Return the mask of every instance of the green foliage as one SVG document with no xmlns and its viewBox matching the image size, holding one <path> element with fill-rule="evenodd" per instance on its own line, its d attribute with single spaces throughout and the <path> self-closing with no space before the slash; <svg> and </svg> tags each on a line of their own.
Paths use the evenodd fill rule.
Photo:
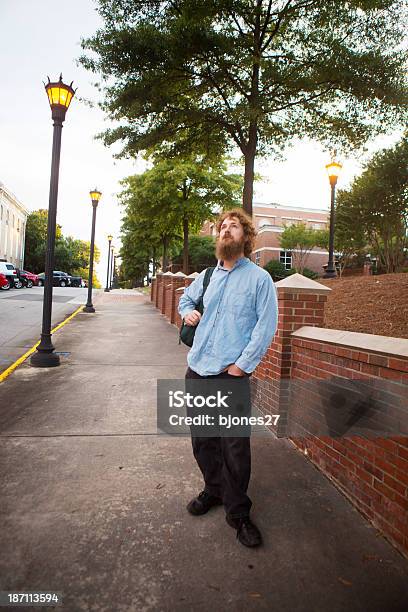
<svg viewBox="0 0 408 612">
<path fill-rule="evenodd" d="M 316 230 L 307 227 L 305 223 L 298 223 L 286 227 L 279 238 L 281 248 L 285 250 L 292 251 L 292 257 L 296 271 L 302 274 L 308 256 L 311 250 L 316 246 L 318 241 L 322 239 L 321 230 Z"/>
<path fill-rule="evenodd" d="M 119 125 L 101 135 L 107 145 L 122 141 L 124 156 L 158 147 L 166 154 L 202 153 L 214 159 L 229 147 L 238 147 L 245 159 L 244 208 L 251 213 L 255 155 L 281 151 L 293 138 L 308 136 L 337 147 L 360 146 L 368 137 L 404 122 L 404 107 L 407 101 L 406 74 L 406 56 L 402 43 L 405 31 L 406 4 L 401 0 L 355 0 L 349 1 L 294 0 L 287 2 L 276 0 L 213 0 L 206 2 L 191 0 L 139 0 L 99 0 L 99 12 L 104 25 L 95 35 L 82 41 L 82 48 L 90 53 L 79 59 L 83 66 L 102 77 L 97 85 L 104 93 L 102 107 Z"/>
<path fill-rule="evenodd" d="M 197 271 L 199 272 L 208 267 L 212 266 L 216 266 L 217 262 L 215 255 L 215 239 L 210 236 L 205 236 L 193 235 L 189 240 L 189 272 Z M 181 264 L 183 260 L 183 256 L 182 249 L 179 249 L 179 251 L 172 259 L 173 264 Z"/>
<path fill-rule="evenodd" d="M 314 271 L 308 268 L 303 268 L 302 275 L 313 280 L 318 278 L 319 274 Z M 291 273 L 293 273 L 297 270 L 292 269 L 290 269 L 295 271 Z"/>
<path fill-rule="evenodd" d="M 47 231 L 48 211 L 44 209 L 40 209 L 30 213 L 27 218 L 25 242 L 25 251 L 24 264 L 26 269 L 35 273 L 44 271 L 47 237 Z M 62 235 L 61 226 L 57 224 L 56 229 L 56 246 L 61 241 Z"/>
<path fill-rule="evenodd" d="M 63 237 L 61 225 L 57 225 L 56 230 L 56 234 L 54 258 L 54 269 L 64 271 L 74 276 L 80 276 L 87 280 L 89 273 L 90 242 L 76 239 L 71 236 Z M 27 220 L 25 250 L 25 260 L 24 264 L 26 269 L 35 273 L 43 272 L 45 267 L 45 258 L 47 243 L 47 228 L 48 210 L 40 209 L 29 214 Z M 100 259 L 100 253 L 98 248 L 95 244 L 94 253 L 94 262 L 98 263 Z M 98 287 L 100 284 L 95 274 L 94 277 L 94 286 Z"/>
<path fill-rule="evenodd" d="M 356 178 L 349 190 L 339 191 L 337 202 L 337 213 L 340 223 L 340 230 L 361 249 L 364 248 L 379 259 L 379 269 L 388 272 L 396 272 L 403 264 L 405 257 L 404 253 L 408 246 L 408 136 L 407 135 L 394 147 L 378 152 L 366 165 L 363 173 Z"/>
<path fill-rule="evenodd" d="M 122 182 L 125 188 L 120 196 L 120 200 L 125 209 L 122 226 L 122 259 L 124 280 L 131 278 L 141 280 L 147 275 L 150 260 L 154 257 L 156 262 L 162 255 L 162 270 L 166 270 L 169 255 L 177 254 L 183 243 L 183 269 L 188 274 L 188 260 L 189 234 L 198 232 L 205 220 L 213 217 L 216 210 L 236 205 L 241 180 L 239 176 L 227 173 L 226 162 L 222 159 L 209 163 L 191 157 L 187 159 L 157 159 L 152 167 L 142 174 L 129 177 Z"/>
<path fill-rule="evenodd" d="M 288 271 L 283 263 L 278 260 L 274 260 L 272 259 L 264 265 L 264 269 L 269 272 L 274 282 L 281 280 L 287 276 Z"/>
<path fill-rule="evenodd" d="M 264 268 L 271 276 L 274 282 L 281 280 L 298 272 L 295 268 L 286 269 L 284 264 L 278 260 L 271 260 L 265 264 Z M 302 272 L 302 275 L 311 279 L 316 279 L 319 275 L 312 270 L 305 267 Z"/>
</svg>

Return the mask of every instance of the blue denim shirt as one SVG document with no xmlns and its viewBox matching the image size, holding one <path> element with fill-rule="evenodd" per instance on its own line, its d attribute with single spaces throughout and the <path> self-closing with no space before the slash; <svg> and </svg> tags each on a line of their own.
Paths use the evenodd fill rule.
<svg viewBox="0 0 408 612">
<path fill-rule="evenodd" d="M 245 257 L 241 257 L 230 271 L 224 268 L 219 261 L 212 275 L 204 297 L 204 311 L 195 333 L 194 343 L 187 356 L 187 361 L 190 368 L 202 376 L 218 374 L 233 363 L 248 374 L 254 370 L 269 347 L 277 328 L 278 310 L 276 290 L 270 274 Z M 196 304 L 202 294 L 205 270 L 184 290 L 179 302 L 178 312 L 182 318 L 196 308 Z"/>
</svg>

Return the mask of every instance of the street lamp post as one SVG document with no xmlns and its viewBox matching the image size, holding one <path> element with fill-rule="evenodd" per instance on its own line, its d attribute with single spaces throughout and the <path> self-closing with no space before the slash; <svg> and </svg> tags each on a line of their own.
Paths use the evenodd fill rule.
<svg viewBox="0 0 408 612">
<path fill-rule="evenodd" d="M 50 78 L 45 86 L 52 112 L 53 128 L 53 136 L 51 170 L 47 227 L 47 245 L 45 265 L 42 329 L 40 342 L 35 353 L 31 357 L 30 362 L 33 367 L 54 367 L 60 364 L 59 356 L 55 353 L 51 338 L 52 301 L 53 287 L 53 276 L 56 224 L 60 157 L 62 125 L 65 119 L 66 112 L 75 93 L 72 84 L 68 85 L 64 84 L 61 75 L 58 82 L 50 82 Z"/>
<path fill-rule="evenodd" d="M 110 277 L 110 289 L 114 288 L 113 287 L 114 270 L 115 260 L 115 248 L 112 244 L 111 251 L 111 258 Z"/>
<path fill-rule="evenodd" d="M 334 263 L 334 238 L 335 216 L 335 189 L 342 165 L 340 163 L 333 161 L 326 165 L 326 169 L 328 173 L 331 189 L 330 225 L 329 242 L 329 258 L 326 270 L 323 276 L 325 278 L 335 278 L 337 275 Z"/>
<path fill-rule="evenodd" d="M 112 235 L 108 235 L 108 252 L 107 271 L 106 286 L 104 290 L 105 292 L 109 292 L 110 290 L 109 286 L 110 270 L 111 247 L 111 244 L 113 237 Z"/>
<path fill-rule="evenodd" d="M 102 194 L 96 189 L 90 192 L 93 210 L 90 252 L 89 274 L 88 285 L 88 294 L 87 303 L 83 311 L 89 313 L 94 313 L 95 309 L 92 303 L 93 275 L 94 251 L 95 226 L 96 222 L 96 210 Z"/>
</svg>

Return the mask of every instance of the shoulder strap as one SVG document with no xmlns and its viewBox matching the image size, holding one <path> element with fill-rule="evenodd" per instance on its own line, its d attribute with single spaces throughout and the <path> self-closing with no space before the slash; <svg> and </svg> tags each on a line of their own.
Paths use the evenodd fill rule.
<svg viewBox="0 0 408 612">
<path fill-rule="evenodd" d="M 216 267 L 210 267 L 206 269 L 205 275 L 203 281 L 203 290 L 202 297 L 203 297 L 205 293 L 207 288 L 210 281 L 211 276 L 215 268 Z"/>
</svg>

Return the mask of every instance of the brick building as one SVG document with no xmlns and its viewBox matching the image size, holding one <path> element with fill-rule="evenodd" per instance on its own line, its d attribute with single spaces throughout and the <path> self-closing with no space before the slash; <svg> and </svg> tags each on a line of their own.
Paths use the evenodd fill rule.
<svg viewBox="0 0 408 612">
<path fill-rule="evenodd" d="M 262 267 L 272 259 L 280 260 L 288 269 L 292 267 L 292 252 L 281 250 L 279 236 L 283 231 L 285 226 L 302 222 L 308 227 L 316 229 L 325 229 L 329 227 L 329 211 L 321 209 L 310 209 L 273 203 L 269 204 L 253 203 L 253 216 L 257 232 L 257 237 L 254 251 L 251 258 L 256 263 Z M 328 261 L 328 251 L 314 247 L 306 259 L 306 267 L 322 275 L 324 266 Z M 211 221 L 206 221 L 199 235 L 216 235 L 215 223 Z"/>
</svg>

